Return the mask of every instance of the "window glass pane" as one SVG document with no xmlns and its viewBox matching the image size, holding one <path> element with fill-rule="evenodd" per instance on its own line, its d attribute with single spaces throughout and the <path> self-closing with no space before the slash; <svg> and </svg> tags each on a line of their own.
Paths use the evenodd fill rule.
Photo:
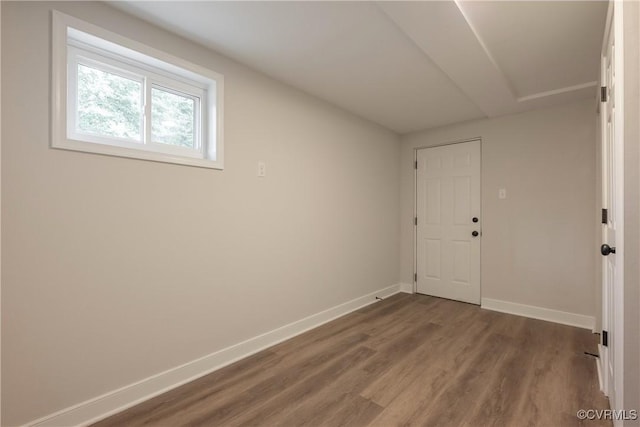
<svg viewBox="0 0 640 427">
<path fill-rule="evenodd" d="M 194 127 L 194 121 L 196 105 L 193 98 L 162 90 L 154 87 L 151 96 L 151 108 L 152 112 L 151 117 L 152 138 L 153 142 L 160 143 L 189 148 L 195 148 Z"/>
<path fill-rule="evenodd" d="M 77 131 L 103 136 L 123 138 L 142 142 L 142 83 L 118 75 L 80 64 L 78 64 L 78 109 Z"/>
</svg>

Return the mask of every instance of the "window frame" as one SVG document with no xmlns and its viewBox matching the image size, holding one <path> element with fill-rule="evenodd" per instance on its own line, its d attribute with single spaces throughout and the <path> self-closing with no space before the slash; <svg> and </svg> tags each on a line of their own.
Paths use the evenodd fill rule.
<svg viewBox="0 0 640 427">
<path fill-rule="evenodd" d="M 72 46 L 68 46 L 68 66 L 67 71 L 68 75 L 67 86 L 67 136 L 75 140 L 114 145 L 119 145 L 130 148 L 135 148 L 144 144 L 145 132 L 145 118 L 144 114 L 145 102 L 144 96 L 145 84 L 145 76 L 129 69 L 125 69 L 122 64 L 114 63 L 110 63 L 105 58 L 82 54 L 80 50 Z M 85 133 L 78 130 L 77 125 L 79 112 L 77 107 L 78 95 L 78 66 L 81 65 L 107 73 L 114 74 L 127 79 L 140 83 L 140 139 L 137 141 L 131 139 L 109 136 L 102 136 L 97 134 Z"/>
<path fill-rule="evenodd" d="M 217 169 L 223 169 L 223 104 L 224 77 L 220 74 L 75 18 L 52 10 L 52 103 L 51 148 L 61 149 Z M 95 135 L 76 131 L 77 118 L 70 111 L 77 115 L 77 68 L 79 64 L 142 82 L 141 142 L 124 138 Z M 152 88 L 194 99 L 194 149 L 153 141 L 151 122 L 151 102 Z"/>
</svg>

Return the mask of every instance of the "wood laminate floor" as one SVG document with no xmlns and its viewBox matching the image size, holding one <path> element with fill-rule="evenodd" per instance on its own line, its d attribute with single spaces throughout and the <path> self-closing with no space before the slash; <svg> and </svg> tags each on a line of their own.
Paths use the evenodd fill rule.
<svg viewBox="0 0 640 427">
<path fill-rule="evenodd" d="M 268 349 L 100 422 L 96 426 L 386 426 L 409 425 L 432 426 L 540 426 L 611 425 L 610 422 L 581 421 L 576 418 L 577 409 L 609 409 L 608 401 L 598 390 L 595 360 L 583 352 L 597 353 L 597 338 L 590 331 L 481 309 L 477 306 L 421 295 L 397 294 Z"/>
</svg>

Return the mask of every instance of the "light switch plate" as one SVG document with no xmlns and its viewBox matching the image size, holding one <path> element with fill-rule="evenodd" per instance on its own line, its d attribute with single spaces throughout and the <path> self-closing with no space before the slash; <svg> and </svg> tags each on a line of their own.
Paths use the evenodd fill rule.
<svg viewBox="0 0 640 427">
<path fill-rule="evenodd" d="M 507 197 L 506 189 L 502 188 L 498 190 L 498 198 L 501 199 L 506 199 Z"/>
<path fill-rule="evenodd" d="M 266 163 L 263 161 L 259 161 L 258 164 L 258 169 L 257 176 L 260 177 L 265 177 L 266 175 Z"/>
</svg>

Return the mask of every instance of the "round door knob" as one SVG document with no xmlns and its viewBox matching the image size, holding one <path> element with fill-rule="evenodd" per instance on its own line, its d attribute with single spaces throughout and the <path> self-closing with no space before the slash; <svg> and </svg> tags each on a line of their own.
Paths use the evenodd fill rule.
<svg viewBox="0 0 640 427">
<path fill-rule="evenodd" d="M 473 217 L 472 220 L 472 222 L 476 223 L 478 222 L 478 218 L 477 217 Z"/>
<path fill-rule="evenodd" d="M 479 232 L 477 231 L 473 231 L 472 234 L 473 237 L 477 237 L 479 234 Z"/>
<path fill-rule="evenodd" d="M 601 254 L 604 256 L 608 256 L 608 255 L 613 253 L 614 254 L 616 253 L 616 249 L 615 247 L 611 247 L 607 244 L 603 244 L 600 249 L 601 249 Z"/>
</svg>

